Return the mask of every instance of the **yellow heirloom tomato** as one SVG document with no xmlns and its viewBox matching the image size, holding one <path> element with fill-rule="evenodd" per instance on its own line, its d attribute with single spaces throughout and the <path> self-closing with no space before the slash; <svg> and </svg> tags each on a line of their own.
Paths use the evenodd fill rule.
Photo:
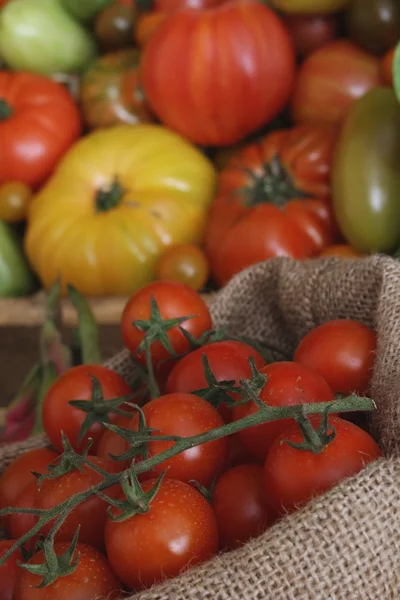
<svg viewBox="0 0 400 600">
<path fill-rule="evenodd" d="M 60 276 L 64 287 L 69 282 L 88 296 L 130 294 L 153 279 L 158 260 L 165 248 L 173 244 L 198 243 L 202 240 L 208 208 L 215 194 L 216 172 L 210 161 L 196 148 L 180 136 L 161 126 L 144 124 L 135 126 L 117 125 L 108 129 L 95 131 L 83 138 L 65 155 L 51 179 L 33 200 L 29 209 L 25 248 L 30 261 L 47 289 Z"/>
</svg>

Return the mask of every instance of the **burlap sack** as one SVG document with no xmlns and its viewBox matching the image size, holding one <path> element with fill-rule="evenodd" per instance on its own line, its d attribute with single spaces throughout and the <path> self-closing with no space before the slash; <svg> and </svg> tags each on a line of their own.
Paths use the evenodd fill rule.
<svg viewBox="0 0 400 600">
<path fill-rule="evenodd" d="M 329 319 L 347 317 L 357 319 L 376 328 L 378 335 L 378 352 L 373 377 L 372 392 L 378 406 L 371 423 L 386 456 L 300 511 L 285 518 L 260 537 L 239 550 L 224 554 L 165 583 L 131 597 L 135 600 L 347 600 L 400 600 L 400 286 L 400 264 L 388 258 L 375 257 L 355 261 L 324 260 L 297 262 L 286 259 L 274 259 L 245 271 L 216 296 L 211 305 L 215 325 L 227 324 L 231 330 L 272 344 L 284 353 L 291 353 L 302 336 L 315 326 Z M 43 436 L 23 445 L 8 446 L 0 453 L 0 469 L 25 448 L 44 444 Z M 129 379 L 132 375 L 132 367 L 127 353 L 123 352 L 108 363 Z"/>
</svg>

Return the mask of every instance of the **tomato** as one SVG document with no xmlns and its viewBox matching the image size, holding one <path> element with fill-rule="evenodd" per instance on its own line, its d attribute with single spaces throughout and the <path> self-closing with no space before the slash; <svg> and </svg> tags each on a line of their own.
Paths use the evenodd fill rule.
<svg viewBox="0 0 400 600">
<path fill-rule="evenodd" d="M 109 6 L 99 13 L 95 20 L 94 29 L 96 37 L 99 42 L 102 49 L 107 51 L 120 49 L 131 45 L 132 39 L 132 34 L 135 18 L 134 10 L 132 4 L 128 4 L 114 3 Z"/>
<path fill-rule="evenodd" d="M 139 48 L 143 48 L 148 43 L 155 33 L 168 17 L 169 13 L 162 11 L 155 11 L 153 12 L 146 12 L 138 15 L 135 25 L 134 32 L 134 38 Z"/>
<path fill-rule="evenodd" d="M 367 11 L 364 0 L 352 0 L 349 4 L 346 17 L 348 33 L 351 39 L 362 47 L 368 52 L 379 55 L 383 54 L 396 44 L 400 37 L 400 7 L 397 0 L 369 0 Z"/>
<path fill-rule="evenodd" d="M 215 193 L 216 173 L 210 161 L 198 150 L 182 138 L 161 126 L 141 124 L 134 127 L 124 124 L 93 132 L 80 140 L 64 158 L 50 181 L 33 200 L 30 209 L 25 245 L 26 252 L 44 287 L 49 288 L 60 276 L 64 287 L 68 282 L 86 296 L 128 295 L 154 279 L 156 264 L 163 251 L 170 245 L 182 243 L 201 243 L 209 205 Z"/>
<path fill-rule="evenodd" d="M 332 126 L 310 126 L 306 125 L 286 130 L 275 131 L 233 155 L 227 166 L 220 172 L 218 194 L 212 206 L 206 231 L 205 245 L 213 275 L 218 284 L 223 285 L 235 274 L 247 266 L 275 256 L 289 256 L 295 258 L 304 258 L 317 254 L 334 240 L 335 226 L 328 200 L 330 192 L 330 167 L 337 134 Z"/>
<path fill-rule="evenodd" d="M 98 442 L 103 432 L 102 420 L 92 423 L 81 441 L 77 440 L 82 426 L 88 413 L 69 404 L 70 401 L 77 400 L 89 401 L 93 394 L 93 381 L 91 377 L 95 377 L 100 383 L 104 401 L 119 397 L 131 395 L 133 399 L 133 391 L 120 375 L 108 368 L 98 365 L 81 365 L 72 368 L 62 374 L 50 388 L 44 399 L 42 417 L 44 429 L 53 446 L 62 452 L 62 440 L 61 433 L 63 432 L 75 450 L 81 452 L 86 446 L 90 437 L 93 441 L 90 452 L 95 453 Z M 108 418 L 113 420 L 115 413 L 109 413 Z M 107 420 L 107 414 L 100 415 L 103 420 Z"/>
<path fill-rule="evenodd" d="M 35 279 L 23 250 L 21 240 L 15 229 L 9 224 L 4 221 L 0 220 L 0 297 L 12 297 L 25 296 L 31 293 L 35 288 L 36 284 Z"/>
<path fill-rule="evenodd" d="M 139 590 L 165 578 L 173 577 L 189 566 L 192 567 L 207 560 L 218 552 L 218 530 L 213 510 L 205 498 L 193 487 L 182 482 L 169 479 L 164 479 L 156 496 L 151 502 L 149 512 L 142 514 L 138 514 L 121 522 L 108 520 L 105 533 L 107 554 L 113 570 L 127 587 Z M 155 485 L 155 480 L 147 480 L 142 486 L 144 492 L 148 491 Z"/>
<path fill-rule="evenodd" d="M 3 71 L 0 75 L 0 138 L 2 142 L 0 148 L 0 184 L 12 181 L 17 181 L 37 189 L 50 175 L 62 156 L 79 136 L 81 127 L 78 108 L 63 86 L 43 76 L 31 73 L 10 73 Z"/>
<path fill-rule="evenodd" d="M 303 435 L 297 423 L 290 425 L 275 442 L 268 453 L 264 466 L 265 484 L 269 502 L 275 510 L 281 514 L 289 512 L 306 503 L 314 497 L 324 493 L 344 479 L 360 472 L 368 463 L 381 457 L 382 453 L 375 441 L 366 431 L 347 421 L 338 417 L 329 416 L 329 426 L 335 428 L 336 436 L 320 453 L 296 449 L 287 444 L 286 440 L 299 445 L 303 440 Z M 310 418 L 314 428 L 320 423 L 320 419 Z"/>
<path fill-rule="evenodd" d="M 13 592 L 15 585 L 19 569 L 17 561 L 23 562 L 22 554 L 20 550 L 16 550 L 6 561 L 0 568 L 0 579 L 1 583 L 0 592 L 0 600 L 12 600 L 13 596 Z M 0 540 L 0 558 L 11 548 L 15 541 L 16 540 Z"/>
<path fill-rule="evenodd" d="M 348 40 L 335 40 L 318 49 L 307 57 L 299 69 L 291 105 L 292 117 L 296 123 L 340 123 L 348 113 L 353 104 L 368 91 L 380 84 L 379 60 L 366 52 Z"/>
<path fill-rule="evenodd" d="M 349 0 L 318 0 L 318 4 L 316 5 L 315 0 L 270 0 L 272 6 L 284 13 L 293 14 L 291 13 L 306 14 L 313 14 L 318 12 L 318 14 L 333 13 L 340 11 L 348 4 Z"/>
<path fill-rule="evenodd" d="M 20 570 L 17 580 L 13 600 L 61 600 L 87 600 L 97 598 L 107 598 L 107 600 L 115 600 L 121 596 L 121 585 L 117 578 L 112 571 L 108 562 L 104 555 L 87 545 L 78 542 L 73 559 L 79 556 L 78 566 L 73 573 L 59 578 L 53 583 L 41 589 L 37 586 L 43 581 L 41 577 L 24 569 Z M 45 554 L 41 550 L 29 560 L 29 564 L 43 564 Z M 54 547 L 56 554 L 60 556 L 67 552 L 69 543 L 56 543 Z"/>
<path fill-rule="evenodd" d="M 84 119 L 90 128 L 108 127 L 118 123 L 136 124 L 154 120 L 142 92 L 138 66 L 139 62 L 139 54 L 136 49 L 117 52 L 100 57 L 86 72 L 81 81 L 80 95 Z"/>
<path fill-rule="evenodd" d="M 99 440 L 97 445 L 96 456 L 97 456 L 105 460 L 110 460 L 112 456 L 119 456 L 125 453 L 128 448 L 127 442 L 119 435 L 109 429 L 105 429 Z M 118 416 L 113 421 L 113 425 L 123 428 L 129 429 L 132 422 L 132 417 Z M 122 471 L 129 467 L 131 461 L 127 460 L 128 461 L 116 461 L 114 468 L 115 470 Z"/>
<path fill-rule="evenodd" d="M 201 390 L 208 387 L 203 365 L 203 354 L 207 359 L 211 370 L 217 382 L 232 381 L 239 385 L 242 378 L 251 378 L 251 370 L 248 358 L 253 357 L 257 369 L 261 369 L 266 363 L 263 357 L 250 345 L 237 341 L 228 340 L 208 344 L 186 355 L 174 366 L 168 378 L 166 386 L 167 393 L 179 392 L 189 393 Z M 223 402 L 218 408 L 221 415 L 226 422 L 231 421 L 231 409 Z"/>
<path fill-rule="evenodd" d="M 13 513 L 8 518 L 7 527 L 10 537 L 15 539 L 19 539 L 29 532 L 37 523 L 37 518 L 35 515 L 27 513 Z M 37 481 L 30 481 L 26 487 L 24 487 L 12 505 L 16 508 L 31 509 L 35 508 L 38 495 Z M 40 539 L 39 535 L 33 536 L 33 537 L 28 545 L 29 548 L 34 547 L 35 543 Z"/>
<path fill-rule="evenodd" d="M 189 437 L 223 426 L 224 422 L 218 412 L 207 401 L 192 394 L 178 393 L 165 395 L 146 404 L 143 410 L 147 426 L 155 431 L 154 435 Z M 191 448 L 163 462 L 145 474 L 145 478 L 154 477 L 160 474 L 167 468 L 166 477 L 188 483 L 194 480 L 206 487 L 210 486 L 216 475 L 224 469 L 227 463 L 229 450 L 227 437 Z M 157 455 L 174 446 L 175 442 L 161 441 L 155 441 L 148 444 L 148 458 Z M 137 429 L 138 419 L 134 417 L 131 429 Z"/>
<path fill-rule="evenodd" d="M 226 2 L 226 0 L 155 0 L 154 5 L 156 10 L 170 12 L 187 7 L 205 10 L 204 9 L 215 7 L 222 4 Z"/>
<path fill-rule="evenodd" d="M 304 56 L 313 52 L 328 42 L 336 38 L 338 31 L 338 22 L 335 15 L 315 14 L 296 14 L 284 16 L 284 21 L 290 32 L 294 41 L 295 48 L 300 55 Z"/>
<path fill-rule="evenodd" d="M 3 472 L 0 478 L 0 509 L 14 506 L 21 492 L 31 483 L 37 481 L 32 472 L 36 472 L 42 474 L 46 472 L 48 465 L 56 459 L 58 454 L 52 450 L 47 448 L 40 448 L 27 451 L 20 455 L 9 464 Z M 8 532 L 7 524 L 8 520 L 8 516 L 2 523 L 3 528 Z"/>
<path fill-rule="evenodd" d="M 121 319 L 121 330 L 123 339 L 126 346 L 135 357 L 144 365 L 146 364 L 145 352 L 138 353 L 138 349 L 144 338 L 144 333 L 132 324 L 137 320 L 148 320 L 151 314 L 151 298 L 154 298 L 158 306 L 162 319 L 166 320 L 184 317 L 190 317 L 178 326 L 171 327 L 167 333 L 170 344 L 177 355 L 184 354 L 190 350 L 189 342 L 180 329 L 181 328 L 190 333 L 193 337 L 198 338 L 206 331 L 211 329 L 212 324 L 209 309 L 199 294 L 187 286 L 181 283 L 160 281 L 147 285 L 134 294 L 128 301 L 124 309 Z M 171 354 L 158 340 L 151 344 L 152 365 L 157 366 L 163 361 L 171 358 Z M 172 360 L 170 365 L 164 364 L 162 369 L 172 368 Z"/>
<path fill-rule="evenodd" d="M 181 9 L 172 14 L 154 34 L 144 49 L 143 60 L 143 82 L 146 95 L 155 113 L 166 126 L 179 132 L 193 142 L 207 146 L 221 146 L 235 143 L 274 118 L 285 107 L 293 89 L 295 66 L 295 52 L 290 36 L 277 15 L 265 5 L 255 0 L 232 0 L 217 7 L 203 10 Z"/>
<path fill-rule="evenodd" d="M 27 214 L 27 207 L 32 196 L 32 193 L 29 187 L 22 183 L 16 181 L 5 183 L 0 186 L 0 219 L 10 223 L 12 223 L 24 220 Z"/>
<path fill-rule="evenodd" d="M 326 247 L 320 254 L 319 257 L 329 257 L 333 256 L 344 259 L 351 258 L 362 258 L 366 255 L 356 250 L 349 245 L 345 244 L 337 244 Z"/>
<path fill-rule="evenodd" d="M 216 516 L 219 531 L 220 547 L 228 550 L 238 548 L 252 538 L 261 535 L 274 520 L 275 516 L 268 504 L 264 483 L 264 472 L 262 466 L 254 464 L 244 464 L 235 467 L 223 473 L 216 483 L 212 496 L 212 507 Z"/>
<path fill-rule="evenodd" d="M 156 275 L 157 279 L 175 281 L 183 283 L 196 291 L 202 290 L 207 282 L 209 274 L 209 267 L 207 259 L 204 253 L 198 246 L 191 244 L 180 245 L 172 246 L 165 251 L 159 260 L 156 271 Z"/>
<path fill-rule="evenodd" d="M 381 61 L 381 76 L 383 83 L 388 84 L 386 85 L 393 86 L 393 66 L 394 54 L 396 47 L 393 47 L 385 54 Z"/>
<path fill-rule="evenodd" d="M 343 236 L 355 249 L 365 253 L 388 252 L 400 246 L 400 206 L 398 200 L 400 189 L 400 175 L 396 165 L 397 158 L 400 154 L 400 107 L 392 88 L 379 88 L 371 91 L 356 103 L 344 123 L 334 156 L 332 171 L 332 195 L 334 212 Z"/>
<path fill-rule="evenodd" d="M 276 406 L 287 406 L 306 403 L 331 401 L 335 399 L 334 392 L 320 374 L 305 366 L 294 362 L 278 362 L 266 366 L 259 371 L 268 378 L 258 397 L 267 405 Z M 290 423 L 288 418 L 251 427 L 238 432 L 239 438 L 255 459 L 259 461 L 263 461 L 275 440 Z M 234 421 L 258 412 L 258 408 L 252 400 L 245 404 L 234 406 L 233 411 Z"/>
<path fill-rule="evenodd" d="M 340 319 L 326 322 L 311 330 L 300 342 L 294 354 L 294 360 L 319 373 L 327 382 L 335 393 L 341 393 L 349 395 L 355 393 L 362 396 L 368 393 L 376 349 L 376 334 L 372 329 L 361 323 L 353 320 Z"/>
</svg>

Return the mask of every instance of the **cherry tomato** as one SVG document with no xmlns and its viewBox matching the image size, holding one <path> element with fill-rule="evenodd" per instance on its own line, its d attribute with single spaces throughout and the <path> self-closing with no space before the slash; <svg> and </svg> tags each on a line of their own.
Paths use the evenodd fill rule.
<svg viewBox="0 0 400 600">
<path fill-rule="evenodd" d="M 190 437 L 224 425 L 223 420 L 216 410 L 206 400 L 191 394 L 175 393 L 163 396 L 146 404 L 143 410 L 147 427 L 154 429 L 156 435 L 175 435 L 183 437 Z M 167 468 L 166 477 L 179 480 L 187 483 L 194 480 L 207 487 L 211 484 L 215 476 L 226 467 L 229 452 L 228 441 L 226 437 L 200 445 L 185 451 L 162 463 L 143 476 L 147 478 L 156 476 Z M 148 444 L 148 454 L 149 458 L 158 454 L 173 446 L 174 442 L 155 441 Z M 137 429 L 137 417 L 133 418 L 132 429 Z"/>
<path fill-rule="evenodd" d="M 292 36 L 296 50 L 300 55 L 304 56 L 309 54 L 316 50 L 328 42 L 336 38 L 338 27 L 338 22 L 335 15 L 329 15 L 317 14 L 313 15 L 303 14 L 285 15 L 284 20 Z"/>
<path fill-rule="evenodd" d="M 336 244 L 327 247 L 320 253 L 319 257 L 327 257 L 334 256 L 340 258 L 361 258 L 367 255 L 356 250 L 349 245 L 345 244 Z"/>
<path fill-rule="evenodd" d="M 262 466 L 253 464 L 245 464 L 234 467 L 222 474 L 214 488 L 212 496 L 212 507 L 215 513 L 217 521 L 221 548 L 226 549 L 234 549 L 239 547 L 250 539 L 263 533 L 274 520 L 275 514 L 268 505 L 264 482 L 264 471 Z"/>
<path fill-rule="evenodd" d="M 27 215 L 28 204 L 32 197 L 32 192 L 28 186 L 20 182 L 10 182 L 0 185 L 0 219 L 10 223 L 12 223 L 24 220 Z"/>
<path fill-rule="evenodd" d="M 97 448 L 96 455 L 105 460 L 110 460 L 112 456 L 119 456 L 125 453 L 128 448 L 127 442 L 119 435 L 109 429 L 105 429 L 98 443 Z M 113 424 L 119 427 L 129 429 L 132 421 L 132 417 L 118 416 L 113 422 Z M 115 461 L 115 470 L 121 472 L 127 468 L 131 461 L 127 460 L 128 461 Z"/>
<path fill-rule="evenodd" d="M 278 362 L 262 368 L 260 372 L 268 377 L 267 381 L 260 393 L 259 397 L 265 404 L 273 406 L 287 406 L 306 403 L 333 401 L 335 397 L 333 391 L 321 375 L 309 368 L 294 362 Z M 274 441 L 291 422 L 287 419 L 262 424 L 245 429 L 237 434 L 245 446 L 256 460 L 263 461 Z M 233 407 L 234 421 L 255 413 L 259 410 L 254 401 Z"/>
<path fill-rule="evenodd" d="M 31 530 L 35 525 L 37 521 L 37 517 L 33 514 L 21 513 L 15 513 L 10 516 L 8 522 L 8 529 L 10 536 L 15 539 L 19 539 Z M 19 508 L 32 509 L 36 507 L 36 501 L 39 491 L 38 493 L 37 481 L 31 481 L 20 493 L 12 506 Z M 32 547 L 39 538 L 39 536 L 35 536 L 30 542 L 29 546 Z"/>
<path fill-rule="evenodd" d="M 142 514 L 138 514 L 121 522 L 107 520 L 105 536 L 107 553 L 112 568 L 125 585 L 136 590 L 147 587 L 165 578 L 173 577 L 189 566 L 192 567 L 211 558 L 218 552 L 218 531 L 215 515 L 207 500 L 193 487 L 180 481 L 164 479 L 156 496 L 151 502 L 149 512 Z M 142 486 L 145 493 L 155 485 L 155 480 L 148 480 Z"/>
<path fill-rule="evenodd" d="M 133 5 L 115 3 L 107 7 L 97 16 L 94 27 L 95 34 L 103 50 L 110 51 L 121 49 L 130 46 L 132 42 L 133 32 L 135 17 Z"/>
<path fill-rule="evenodd" d="M 163 320 L 174 319 L 180 317 L 191 317 L 179 325 L 196 338 L 211 327 L 211 317 L 207 306 L 199 294 L 187 286 L 181 283 L 160 281 L 147 285 L 132 296 L 126 305 L 122 315 L 121 324 L 122 335 L 125 345 L 140 362 L 145 365 L 146 361 L 144 352 L 138 353 L 138 348 L 144 338 L 144 333 L 134 326 L 133 322 L 137 320 L 148 320 L 151 313 L 151 298 L 153 297 L 157 303 L 161 316 Z M 179 355 L 190 351 L 189 342 L 179 328 L 176 326 L 168 330 L 167 334 L 171 345 L 175 352 Z M 161 345 L 160 341 L 155 341 L 151 346 L 152 361 L 154 365 L 171 358 L 169 351 Z M 168 363 L 164 363 L 163 368 L 170 370 L 173 365 L 171 360 L 168 368 Z"/>
<path fill-rule="evenodd" d="M 166 386 L 167 393 L 178 392 L 191 393 L 208 387 L 203 365 L 203 354 L 207 357 L 211 370 L 217 381 L 234 381 L 238 386 L 242 378 L 251 378 L 251 370 L 248 358 L 253 357 L 256 367 L 259 369 L 266 365 L 264 358 L 250 345 L 237 341 L 224 341 L 211 343 L 190 353 L 181 359 L 173 368 L 168 378 Z M 225 422 L 231 421 L 231 409 L 225 404 L 220 404 L 219 411 Z"/>
<path fill-rule="evenodd" d="M 382 456 L 381 451 L 372 437 L 366 432 L 352 423 L 338 417 L 329 416 L 329 426 L 335 428 L 336 436 L 321 452 L 316 454 L 310 451 L 296 449 L 285 443 L 286 439 L 292 443 L 298 444 L 303 441 L 303 435 L 297 423 L 292 424 L 276 439 L 267 456 L 264 467 L 266 492 L 268 496 L 268 500 L 274 509 L 281 514 L 291 511 L 330 489 L 344 479 L 358 473 L 370 462 Z M 320 418 L 312 417 L 310 420 L 315 430 L 320 422 Z"/>
<path fill-rule="evenodd" d="M 58 454 L 50 449 L 46 448 L 41 448 L 30 450 L 14 459 L 3 472 L 0 478 L 0 509 L 14 506 L 22 491 L 32 482 L 36 481 L 32 471 L 42 474 L 46 472 L 49 464 L 57 458 Z M 8 525 L 9 517 L 2 519 L 2 526 L 6 533 L 9 533 Z"/>
<path fill-rule="evenodd" d="M 20 569 L 17 580 L 13 600 L 91 600 L 97 598 L 107 598 L 107 600 L 115 600 L 121 597 L 121 585 L 117 578 L 112 571 L 108 562 L 104 555 L 87 545 L 78 542 L 73 559 L 79 555 L 79 561 L 76 570 L 71 574 L 59 578 L 53 583 L 41 589 L 37 588 L 43 578 L 24 569 Z M 33 556 L 28 562 L 32 564 L 43 564 L 45 554 L 41 551 Z M 63 555 L 68 549 L 69 543 L 56 543 L 54 548 L 57 555 Z"/>
<path fill-rule="evenodd" d="M 23 561 L 21 550 L 16 550 L 0 568 L 0 580 L 1 584 L 0 589 L 0 600 L 12 600 L 13 596 L 13 592 L 19 569 L 17 561 Z M 0 540 L 0 558 L 11 548 L 15 540 Z"/>
<path fill-rule="evenodd" d="M 54 447 L 62 452 L 62 432 L 66 435 L 75 450 L 80 452 L 86 447 L 89 437 L 94 441 L 89 451 L 95 454 L 98 441 L 104 430 L 101 422 L 97 421 L 92 424 L 80 443 L 78 441 L 79 434 L 87 413 L 68 404 L 71 400 L 91 400 L 93 392 L 93 382 L 92 377 L 96 377 L 100 383 L 104 400 L 125 396 L 133 394 L 132 390 L 120 375 L 108 368 L 97 365 L 82 365 L 72 368 L 62 374 L 50 388 L 44 400 L 42 416 L 44 429 Z M 108 416 L 111 421 L 116 417 L 111 412 Z"/>
<path fill-rule="evenodd" d="M 174 281 L 182 283 L 197 291 L 203 290 L 209 276 L 209 265 L 206 257 L 203 251 L 197 246 L 193 244 L 183 244 L 169 247 L 163 254 L 160 259 L 156 269 L 156 275 L 157 279 L 162 280 Z"/>
<path fill-rule="evenodd" d="M 294 354 L 294 361 L 302 364 L 309 368 L 314 370 L 324 377 L 335 393 L 351 394 L 355 393 L 361 395 L 367 393 L 371 377 L 376 348 L 376 334 L 372 329 L 357 321 L 341 319 L 326 322 L 312 330 L 302 339 Z"/>
</svg>

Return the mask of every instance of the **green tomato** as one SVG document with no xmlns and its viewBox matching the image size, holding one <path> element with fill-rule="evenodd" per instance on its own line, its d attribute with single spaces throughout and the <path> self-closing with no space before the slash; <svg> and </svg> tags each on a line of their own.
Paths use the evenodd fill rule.
<svg viewBox="0 0 400 600">
<path fill-rule="evenodd" d="M 376 88 L 370 91 L 355 103 L 344 122 L 335 151 L 332 168 L 332 196 L 334 210 L 338 224 L 347 241 L 355 248 L 363 252 L 389 252 L 400 245 L 400 106 L 392 89 L 388 88 Z"/>
<path fill-rule="evenodd" d="M 0 54 L 8 65 L 15 70 L 26 70 L 51 75 L 58 72 L 81 72 L 96 55 L 96 46 L 93 38 L 61 5 L 60 0 L 14 0 L 4 6 L 0 13 Z"/>
<path fill-rule="evenodd" d="M 400 5 L 398 0 L 353 0 L 350 4 L 346 17 L 349 34 L 351 39 L 369 52 L 378 55 L 382 55 L 395 45 L 400 37 Z"/>
<path fill-rule="evenodd" d="M 11 296 L 20 296 L 29 294 L 33 289 L 35 285 L 35 278 L 24 255 L 21 242 L 11 226 L 0 220 L 0 297 Z"/>
</svg>

